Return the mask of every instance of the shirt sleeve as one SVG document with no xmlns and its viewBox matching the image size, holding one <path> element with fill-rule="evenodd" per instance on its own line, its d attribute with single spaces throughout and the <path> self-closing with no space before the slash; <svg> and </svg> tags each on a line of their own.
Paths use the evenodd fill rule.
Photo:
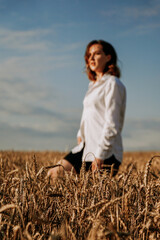
<svg viewBox="0 0 160 240">
<path fill-rule="evenodd" d="M 77 133 L 77 138 L 80 137 L 84 143 L 84 110 L 83 110 L 80 124 L 80 127 Z"/>
<path fill-rule="evenodd" d="M 97 146 L 95 157 L 103 160 L 109 157 L 108 154 L 110 152 L 116 136 L 118 134 L 121 132 L 123 118 L 124 118 L 122 109 L 123 101 L 125 97 L 125 87 L 119 83 L 115 80 L 113 80 L 105 90 L 105 113 L 104 118 L 105 116 L 105 122 L 99 142 L 98 147 Z"/>
</svg>

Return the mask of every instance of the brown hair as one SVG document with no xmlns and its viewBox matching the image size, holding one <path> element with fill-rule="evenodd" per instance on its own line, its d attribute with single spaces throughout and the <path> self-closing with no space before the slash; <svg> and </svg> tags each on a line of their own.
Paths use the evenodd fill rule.
<svg viewBox="0 0 160 240">
<path fill-rule="evenodd" d="M 86 71 L 89 79 L 93 81 L 97 80 L 96 79 L 96 73 L 90 69 L 88 64 L 89 54 L 89 50 L 92 45 L 96 44 L 100 44 L 102 46 L 103 50 L 103 52 L 107 55 L 111 55 L 111 59 L 106 65 L 103 72 L 106 73 L 108 73 L 115 76 L 120 77 L 120 70 L 118 66 L 117 65 L 117 55 L 115 50 L 111 44 L 103 40 L 93 40 L 87 45 L 84 58 L 85 58 L 86 66 Z"/>
</svg>

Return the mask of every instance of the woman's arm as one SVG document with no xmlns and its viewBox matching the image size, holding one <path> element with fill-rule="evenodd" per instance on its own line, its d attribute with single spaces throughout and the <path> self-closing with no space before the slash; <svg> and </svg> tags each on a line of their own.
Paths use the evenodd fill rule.
<svg viewBox="0 0 160 240">
<path fill-rule="evenodd" d="M 112 147 L 115 140 L 115 137 L 121 132 L 123 124 L 125 108 L 126 94 L 124 85 L 118 80 L 114 77 L 113 76 L 108 86 L 105 90 L 105 116 L 104 114 L 105 121 L 100 140 L 96 150 L 96 154 L 95 155 L 97 159 L 101 159 L 103 160 L 109 157 L 108 154 Z"/>
<path fill-rule="evenodd" d="M 79 145 L 82 141 L 82 139 L 79 135 L 77 138 L 77 142 Z"/>
<path fill-rule="evenodd" d="M 98 170 L 103 168 L 103 166 L 104 160 L 96 158 L 92 163 L 92 171 Z"/>
</svg>

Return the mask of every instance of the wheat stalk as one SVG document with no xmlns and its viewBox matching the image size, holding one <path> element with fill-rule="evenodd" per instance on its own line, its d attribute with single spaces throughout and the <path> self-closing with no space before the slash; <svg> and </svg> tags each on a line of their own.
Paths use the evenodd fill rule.
<svg viewBox="0 0 160 240">
<path fill-rule="evenodd" d="M 0 213 L 2 213 L 7 210 L 10 209 L 16 208 L 18 210 L 21 220 L 23 228 L 24 228 L 25 224 L 24 226 L 24 222 L 22 214 L 20 209 L 17 205 L 13 204 L 8 204 L 6 205 L 1 207 L 0 209 Z"/>
<path fill-rule="evenodd" d="M 144 174 L 144 183 L 146 187 L 148 183 L 148 177 L 151 165 L 152 162 L 154 158 L 156 158 L 160 157 L 159 155 L 156 155 L 154 156 L 147 162 Z"/>
</svg>

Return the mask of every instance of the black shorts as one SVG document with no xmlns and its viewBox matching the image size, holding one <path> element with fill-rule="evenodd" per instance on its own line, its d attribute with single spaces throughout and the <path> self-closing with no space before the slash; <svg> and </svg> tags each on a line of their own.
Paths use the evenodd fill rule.
<svg viewBox="0 0 160 240">
<path fill-rule="evenodd" d="M 71 152 L 64 157 L 64 159 L 71 163 L 75 169 L 78 174 L 80 173 L 80 170 L 82 165 L 82 161 L 83 149 L 81 151 L 74 154 Z M 107 165 L 102 168 L 105 169 L 109 171 L 111 170 L 111 165 L 114 164 L 114 170 L 115 170 L 113 175 L 115 175 L 118 171 L 119 167 L 121 163 L 116 159 L 114 155 L 113 155 L 107 159 L 104 160 L 104 165 Z M 87 172 L 90 168 L 91 169 L 92 162 L 86 162 L 86 170 Z"/>
</svg>

